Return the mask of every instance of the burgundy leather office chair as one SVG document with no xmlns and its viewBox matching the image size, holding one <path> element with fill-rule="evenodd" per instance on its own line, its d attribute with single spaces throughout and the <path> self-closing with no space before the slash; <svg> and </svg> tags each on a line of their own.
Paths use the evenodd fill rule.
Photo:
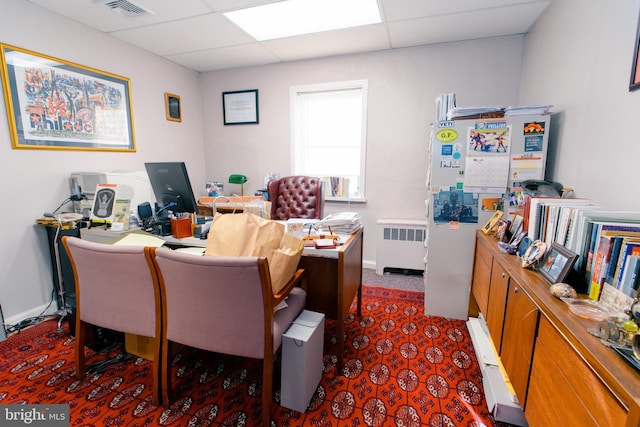
<svg viewBox="0 0 640 427">
<path fill-rule="evenodd" d="M 286 220 L 292 218 L 322 219 L 324 207 L 324 187 L 322 179 L 314 177 L 304 176 L 287 176 L 279 179 L 270 181 L 267 188 L 269 199 L 272 203 L 271 208 L 271 219 L 278 220 Z"/>
</svg>

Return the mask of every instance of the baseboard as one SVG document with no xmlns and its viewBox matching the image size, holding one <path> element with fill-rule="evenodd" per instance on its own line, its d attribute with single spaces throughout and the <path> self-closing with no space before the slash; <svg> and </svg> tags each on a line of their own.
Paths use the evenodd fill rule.
<svg viewBox="0 0 640 427">
<path fill-rule="evenodd" d="M 363 260 L 362 265 L 363 268 L 372 269 L 376 270 L 376 263 L 375 261 L 371 261 Z"/>
<path fill-rule="evenodd" d="M 5 331 L 7 325 L 15 325 L 21 322 L 26 319 L 39 316 L 43 316 L 54 315 L 58 311 L 56 303 L 51 304 L 51 305 L 47 303 L 40 306 L 17 314 L 8 318 L 4 319 Z"/>
</svg>

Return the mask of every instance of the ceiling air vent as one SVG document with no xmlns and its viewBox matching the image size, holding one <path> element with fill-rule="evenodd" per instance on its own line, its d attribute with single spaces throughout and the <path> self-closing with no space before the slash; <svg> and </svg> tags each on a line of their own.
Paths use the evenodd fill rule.
<svg viewBox="0 0 640 427">
<path fill-rule="evenodd" d="M 136 17 L 148 15 L 156 15 L 152 11 L 129 0 L 105 0 L 103 4 L 112 11 L 128 17 Z"/>
</svg>

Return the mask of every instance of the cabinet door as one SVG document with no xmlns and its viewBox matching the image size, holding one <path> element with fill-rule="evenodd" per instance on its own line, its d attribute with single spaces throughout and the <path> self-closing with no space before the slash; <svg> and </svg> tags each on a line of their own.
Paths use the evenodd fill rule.
<svg viewBox="0 0 640 427">
<path fill-rule="evenodd" d="M 519 287 L 516 282 L 511 281 L 508 292 L 500 356 L 508 376 L 522 407 L 525 408 L 527 389 L 539 314 L 537 309 L 527 296 Z"/>
<path fill-rule="evenodd" d="M 546 318 L 541 317 L 530 380 L 528 400 L 525 415 L 529 425 L 533 427 L 595 426 L 625 426 L 626 411 L 622 405 L 583 359 L 551 324 Z"/>
<path fill-rule="evenodd" d="M 476 240 L 473 274 L 472 285 L 472 292 L 480 311 L 484 315 L 486 316 L 489 296 L 489 291 L 491 276 L 491 267 L 492 257 L 487 248 Z"/>
<path fill-rule="evenodd" d="M 500 351 L 502 338 L 506 304 L 507 300 L 507 295 L 509 283 L 509 276 L 501 265 L 494 259 L 492 264 L 491 275 L 491 281 L 489 293 L 488 305 L 485 317 L 492 340 L 498 352 Z"/>
</svg>

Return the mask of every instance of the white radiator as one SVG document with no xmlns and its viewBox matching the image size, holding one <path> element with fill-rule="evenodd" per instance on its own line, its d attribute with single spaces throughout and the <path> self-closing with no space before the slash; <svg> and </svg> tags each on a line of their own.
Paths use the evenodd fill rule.
<svg viewBox="0 0 640 427">
<path fill-rule="evenodd" d="M 376 270 L 377 274 L 384 274 L 385 269 L 415 270 L 424 271 L 425 267 L 424 255 L 425 257 L 426 220 L 388 219 L 379 219 L 377 222 L 377 243 Z"/>
</svg>

